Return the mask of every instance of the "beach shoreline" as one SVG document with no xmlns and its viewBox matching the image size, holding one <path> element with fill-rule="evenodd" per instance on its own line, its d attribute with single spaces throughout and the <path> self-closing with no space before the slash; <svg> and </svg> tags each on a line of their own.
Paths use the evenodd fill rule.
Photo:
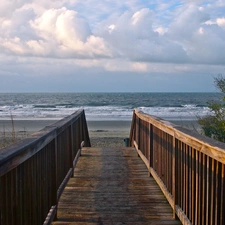
<svg viewBox="0 0 225 225">
<path fill-rule="evenodd" d="M 129 137 L 131 125 L 131 121 L 125 120 L 112 120 L 98 121 L 94 120 L 92 121 L 87 121 L 88 129 L 92 147 L 120 147 L 125 146 L 124 139 Z M 13 123 L 15 134 L 16 140 L 20 140 L 27 137 L 31 134 L 36 132 L 42 129 L 47 126 L 49 126 L 58 121 L 55 120 L 14 120 Z M 0 148 L 3 142 L 8 144 L 13 138 L 13 134 L 12 121 L 8 120 L 0 120 Z M 199 125 L 197 121 L 179 120 L 181 121 L 175 120 L 177 121 L 168 121 L 176 125 L 177 125 L 193 130 L 199 130 Z"/>
</svg>

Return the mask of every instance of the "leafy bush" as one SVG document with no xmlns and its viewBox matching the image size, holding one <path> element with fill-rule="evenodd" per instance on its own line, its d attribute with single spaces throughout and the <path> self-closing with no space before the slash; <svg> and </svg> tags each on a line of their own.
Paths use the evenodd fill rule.
<svg viewBox="0 0 225 225">
<path fill-rule="evenodd" d="M 225 103 L 225 78 L 221 75 L 218 76 L 218 77 L 214 79 L 215 86 L 222 92 L 223 96 L 223 97 L 220 102 L 212 102 L 208 103 L 208 106 L 213 114 L 198 119 L 199 124 L 202 126 L 203 131 L 206 136 L 210 137 L 222 142 L 225 142 L 225 107 L 224 109 Z"/>
</svg>

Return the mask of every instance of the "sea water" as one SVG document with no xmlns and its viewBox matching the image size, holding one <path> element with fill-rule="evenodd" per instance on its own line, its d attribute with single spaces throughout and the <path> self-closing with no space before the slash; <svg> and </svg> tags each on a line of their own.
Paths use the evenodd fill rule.
<svg viewBox="0 0 225 225">
<path fill-rule="evenodd" d="M 14 120 L 57 120 L 69 115 L 82 107 L 85 111 L 86 117 L 88 121 L 123 120 L 127 121 L 131 120 L 133 109 L 137 108 L 144 112 L 170 121 L 177 120 L 196 120 L 199 116 L 202 117 L 211 113 L 206 102 L 219 101 L 222 96 L 218 93 L 0 93 L 0 120 L 10 120 L 12 115 Z"/>
</svg>

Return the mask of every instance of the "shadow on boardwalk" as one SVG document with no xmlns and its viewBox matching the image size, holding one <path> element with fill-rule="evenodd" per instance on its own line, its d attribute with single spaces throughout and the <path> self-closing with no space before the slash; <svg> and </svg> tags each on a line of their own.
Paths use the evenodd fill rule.
<svg viewBox="0 0 225 225">
<path fill-rule="evenodd" d="M 168 202 L 159 188 L 154 179 L 148 176 L 148 171 L 141 159 L 137 155 L 136 151 L 132 148 L 84 148 L 80 157 L 74 173 L 74 177 L 70 179 L 61 197 L 58 208 L 58 220 L 52 224 L 131 224 L 182 224 L 172 218 L 172 210 Z"/>
</svg>

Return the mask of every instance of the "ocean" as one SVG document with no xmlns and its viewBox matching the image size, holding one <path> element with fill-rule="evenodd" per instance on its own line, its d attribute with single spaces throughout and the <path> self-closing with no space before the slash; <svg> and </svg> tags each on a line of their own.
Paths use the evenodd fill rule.
<svg viewBox="0 0 225 225">
<path fill-rule="evenodd" d="M 11 114 L 14 120 L 57 120 L 71 114 L 82 107 L 85 111 L 86 117 L 88 121 L 117 121 L 119 120 L 130 121 L 132 117 L 133 108 L 138 108 L 144 112 L 170 121 L 177 120 L 195 120 L 200 116 L 204 116 L 210 113 L 207 102 L 220 100 L 222 94 L 218 93 L 0 93 L 0 120 L 11 120 Z"/>
</svg>

